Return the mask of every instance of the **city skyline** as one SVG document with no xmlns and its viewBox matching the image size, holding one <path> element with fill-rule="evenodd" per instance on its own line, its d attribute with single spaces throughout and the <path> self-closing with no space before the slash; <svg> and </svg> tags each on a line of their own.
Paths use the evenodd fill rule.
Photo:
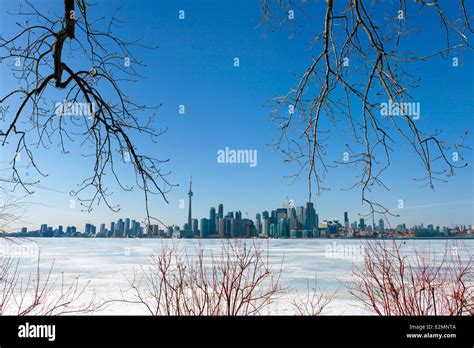
<svg viewBox="0 0 474 348">
<path fill-rule="evenodd" d="M 193 194 L 192 189 L 192 180 L 190 177 L 188 215 L 188 220 L 180 225 L 168 225 L 152 224 L 148 226 L 138 220 L 127 217 L 106 223 L 95 224 L 87 222 L 82 232 L 77 226 L 66 225 L 60 225 L 56 228 L 45 223 L 37 230 L 29 230 L 25 227 L 15 232 L 24 235 L 37 232 L 41 236 L 51 237 L 72 236 L 91 236 L 117 238 L 140 237 L 207 238 L 261 237 L 268 238 L 315 238 L 335 236 L 347 238 L 360 237 L 387 236 L 386 231 L 395 231 L 403 234 L 408 234 L 418 230 L 437 232 L 439 236 L 449 236 L 451 230 L 467 231 L 474 232 L 474 225 L 456 224 L 452 226 L 438 225 L 422 222 L 412 226 L 402 223 L 395 226 L 385 226 L 386 221 L 382 218 L 372 220 L 358 215 L 351 220 L 349 212 L 345 211 L 341 214 L 342 219 L 321 219 L 312 202 L 307 202 L 305 206 L 295 206 L 292 201 L 286 200 L 281 207 L 256 213 L 254 219 L 247 215 L 243 218 L 241 210 L 225 212 L 223 203 L 219 203 L 217 214 L 214 206 L 210 207 L 208 217 L 192 218 L 191 198 Z M 313 236 L 317 229 L 318 234 Z M 325 235 L 320 235 L 323 230 Z M 345 234 L 339 234 L 343 230 Z"/>
<path fill-rule="evenodd" d="M 455 221 L 436 223 L 420 219 L 407 223 L 404 219 L 404 211 L 413 208 L 417 208 L 428 209 L 432 207 L 436 207 L 436 204 L 427 204 L 429 205 L 418 207 L 394 208 L 389 210 L 394 214 L 401 214 L 398 217 L 387 214 L 385 222 L 390 228 L 400 224 L 404 224 L 411 227 L 426 224 L 431 224 L 435 226 L 443 226 L 451 228 L 462 225 L 466 226 L 473 225 L 471 215 L 471 222 Z M 188 200 L 187 205 L 182 198 L 178 201 L 179 211 L 183 212 L 185 216 L 181 221 L 177 220 L 167 223 L 169 220 L 160 216 L 160 220 L 167 226 L 183 226 L 189 222 L 193 215 L 200 216 L 205 216 L 202 212 L 202 206 L 199 210 L 199 213 L 193 214 L 191 200 L 194 195 L 192 188 L 192 179 L 190 176 L 189 187 L 187 192 Z M 99 225 L 107 219 L 95 218 L 96 214 L 84 212 L 78 214 L 86 218 L 76 218 L 74 223 L 69 224 L 72 226 L 83 226 L 89 223 L 95 225 Z M 33 223 L 20 223 L 24 220 L 20 218 L 14 227 L 10 228 L 7 232 L 12 232 L 17 231 L 21 227 L 26 227 L 30 229 L 43 224 L 43 222 Z M 326 221 L 344 221 L 346 215 L 338 216 L 330 215 Z M 295 206 L 302 206 L 290 198 L 290 201 L 287 196 L 280 206 L 283 206 L 289 202 Z M 372 218 L 366 214 L 356 213 L 353 214 L 357 219 L 364 218 L 369 221 Z M 115 213 L 108 212 L 110 222 L 114 219 L 112 216 L 117 216 L 119 220 L 123 214 L 119 212 Z M 447 206 L 455 206 L 460 202 L 445 202 L 439 204 L 440 207 Z M 53 220 L 58 222 L 48 223 L 48 225 L 62 225 L 61 219 L 57 217 Z M 260 210 L 256 212 L 251 212 L 245 211 L 246 214 L 255 216 L 265 210 Z M 313 203 L 316 209 L 320 209 L 317 196 Z M 145 221 L 145 217 L 134 219 L 143 224 Z M 374 219 L 377 223 L 381 217 L 377 213 Z M 231 208 L 233 212 L 242 210 L 240 208 Z M 218 207 L 223 206 L 223 203 L 219 203 Z M 230 204 L 231 207 L 235 207 L 235 204 Z M 348 213 L 344 211 L 342 214 Z"/>
</svg>

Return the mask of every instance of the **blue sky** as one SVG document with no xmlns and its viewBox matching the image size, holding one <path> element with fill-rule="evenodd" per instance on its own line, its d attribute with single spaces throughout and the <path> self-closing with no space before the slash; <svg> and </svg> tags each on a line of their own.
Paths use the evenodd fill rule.
<svg viewBox="0 0 474 348">
<path fill-rule="evenodd" d="M 136 99 L 151 104 L 163 103 L 158 114 L 157 127 L 167 127 L 168 131 L 154 144 L 143 138 L 135 138 L 136 143 L 155 157 L 171 159 L 165 168 L 171 171 L 169 181 L 179 185 L 168 194 L 169 205 L 156 196 L 151 201 L 152 214 L 169 224 L 184 224 L 188 207 L 180 208 L 180 199 L 187 201 L 188 178 L 193 175 L 193 216 L 199 218 L 208 216 L 210 207 L 223 203 L 226 211 L 239 210 L 253 218 L 255 213 L 280 207 L 287 197 L 302 206 L 307 200 L 307 184 L 304 178 L 293 184 L 283 176 L 294 174 L 296 168 L 283 163 L 283 156 L 267 147 L 278 133 L 269 119 L 270 99 L 286 93 L 297 81 L 294 75 L 303 73 L 310 63 L 309 35 L 302 34 L 291 38 L 288 30 L 264 33 L 258 1 L 127 1 L 120 17 L 130 22 L 116 34 L 128 37 L 143 37 L 145 41 L 159 44 L 159 49 L 152 51 L 139 49 L 135 52 L 148 66 L 140 71 L 146 78 L 124 88 Z M 392 166 L 384 178 L 391 191 L 379 190 L 373 196 L 387 206 L 396 209 L 398 199 L 404 199 L 404 209 L 394 211 L 402 217 L 391 219 L 392 223 L 450 225 L 456 223 L 473 224 L 473 185 L 472 152 L 466 154 L 469 165 L 446 183 L 438 183 L 434 192 L 412 179 L 421 176 L 421 163 L 400 144 L 392 156 Z M 79 145 L 71 144 L 71 154 L 63 156 L 56 147 L 37 153 L 37 163 L 50 174 L 40 182 L 46 189 L 38 189 L 33 196 L 23 199 L 31 203 L 19 224 L 34 228 L 41 223 L 83 226 L 88 220 L 95 223 L 108 222 L 123 217 L 144 219 L 142 192 L 121 192 L 117 185 L 113 186 L 112 201 L 121 205 L 121 213 L 114 214 L 101 205 L 90 214 L 69 207 L 69 192 L 91 171 L 90 160 L 81 158 Z M 421 127 L 443 129 L 446 138 L 453 141 L 466 130 L 471 131 L 473 123 L 473 53 L 466 53 L 464 66 L 453 68 L 449 61 L 435 58 L 417 66 L 417 76 L 421 77 L 421 86 L 414 95 L 422 104 Z M 343 211 L 348 211 L 352 222 L 358 218 L 357 214 L 368 210 L 361 205 L 360 190 L 342 191 L 353 180 L 354 172 L 345 167 L 330 171 L 325 185 L 332 189 L 313 199 L 321 219 L 343 219 Z M 255 149 L 258 153 L 258 165 L 253 168 L 246 164 L 219 164 L 216 159 L 218 150 L 226 147 L 233 149 Z M 428 30 L 413 46 L 422 51 L 436 47 L 442 32 L 437 22 L 418 18 L 417 25 Z M 14 18 L 5 14 L 6 10 L 15 8 L 16 2 L 3 0 L 0 6 L 0 29 L 5 37 L 14 32 Z M 0 67 L 0 93 L 4 93 L 15 84 L 8 69 L 3 63 Z M 106 15 L 112 1 L 100 1 L 88 14 L 96 16 Z M 343 151 L 336 137 L 328 154 L 338 161 Z M 41 7 L 56 6 L 56 13 L 62 13 L 61 2 L 46 2 Z M 186 20 L 178 20 L 178 11 L 185 10 Z M 178 113 L 180 103 L 186 106 L 185 116 Z M 233 67 L 234 57 L 240 58 L 240 68 Z M 321 24 L 322 16 L 316 16 L 315 27 Z M 468 145 L 473 146 L 472 138 L 468 138 Z M 7 165 L 3 157 L 0 165 Z"/>
</svg>

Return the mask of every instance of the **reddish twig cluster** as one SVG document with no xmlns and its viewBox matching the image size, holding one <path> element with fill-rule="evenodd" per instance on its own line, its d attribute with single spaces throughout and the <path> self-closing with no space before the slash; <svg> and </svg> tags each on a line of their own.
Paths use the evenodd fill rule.
<svg viewBox="0 0 474 348">
<path fill-rule="evenodd" d="M 366 251 L 362 267 L 353 269 L 354 282 L 350 287 L 350 293 L 363 303 L 368 310 L 379 315 L 406 315 L 410 316 L 421 315 L 474 315 L 474 285 L 472 261 L 472 256 L 468 255 L 470 260 L 464 261 L 455 248 L 455 253 L 445 252 L 442 258 L 438 260 L 428 255 L 421 255 L 417 250 L 412 258 L 402 253 L 400 242 L 393 241 L 390 245 L 380 242 L 366 243 Z"/>
<path fill-rule="evenodd" d="M 202 250 L 198 250 L 198 256 L 194 259 L 180 252 L 176 247 L 165 247 L 152 256 L 150 266 L 144 270 L 142 277 L 133 279 L 130 283 L 135 299 L 125 301 L 143 304 L 152 315 L 226 315 L 230 316 L 241 315 L 258 315 L 270 304 L 281 289 L 279 280 L 281 271 L 272 272 L 267 261 L 262 255 L 260 248 L 254 243 L 229 243 L 223 245 L 220 254 L 216 256 L 211 255 L 209 260 L 205 262 L 205 256 Z"/>
<path fill-rule="evenodd" d="M 82 314 L 96 311 L 100 307 L 95 304 L 95 296 L 84 299 L 89 282 L 82 285 L 77 277 L 71 282 L 67 284 L 62 274 L 60 278 L 52 278 L 53 264 L 45 274 L 40 270 L 40 257 L 38 256 L 36 271 L 25 276 L 21 272 L 19 266 L 19 259 L 15 259 L 10 257 L 0 257 L 0 315 L 16 315 L 20 316 L 29 315 L 53 315 Z"/>
<path fill-rule="evenodd" d="M 296 315 L 311 316 L 317 316 L 322 314 L 323 312 L 336 296 L 337 290 L 329 291 L 323 288 L 318 288 L 315 280 L 314 286 L 312 286 L 308 283 L 307 289 L 306 293 L 302 295 L 296 292 L 296 296 L 292 299 L 292 304 L 296 311 Z"/>
</svg>

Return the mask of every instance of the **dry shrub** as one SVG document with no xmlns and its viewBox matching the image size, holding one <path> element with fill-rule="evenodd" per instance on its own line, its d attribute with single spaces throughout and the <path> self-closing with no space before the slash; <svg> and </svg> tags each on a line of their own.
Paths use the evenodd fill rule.
<svg viewBox="0 0 474 348">
<path fill-rule="evenodd" d="M 327 306 L 331 303 L 336 295 L 337 291 L 338 290 L 330 291 L 326 289 L 318 287 L 315 279 L 314 286 L 310 286 L 309 281 L 305 294 L 301 294 L 296 291 L 295 290 L 296 294 L 291 303 L 296 312 L 297 315 L 308 316 L 317 316 L 322 315 Z"/>
<path fill-rule="evenodd" d="M 274 272 L 270 269 L 267 258 L 262 255 L 262 251 L 255 242 L 229 242 L 222 243 L 222 248 L 218 256 L 210 255 L 210 262 L 205 262 L 203 249 L 198 249 L 197 257 L 193 258 L 184 253 L 180 252 L 176 246 L 163 248 L 152 255 L 149 266 L 143 269 L 142 275 L 138 280 L 136 276 L 130 283 L 135 299 L 125 301 L 143 304 L 152 315 L 226 315 L 230 316 L 241 315 L 258 315 L 271 304 L 275 297 L 281 291 L 280 282 L 281 268 Z"/>
<path fill-rule="evenodd" d="M 354 281 L 350 287 L 349 292 L 363 303 L 368 310 L 379 315 L 403 315 L 407 316 L 428 315 L 474 315 L 474 294 L 472 257 L 469 253 L 469 260 L 463 260 L 457 250 L 457 246 L 450 248 L 446 244 L 446 250 L 441 258 L 437 260 L 428 253 L 423 255 L 416 250 L 413 257 L 403 255 L 400 242 L 393 241 L 390 245 L 383 242 L 367 243 L 362 267 L 352 269 Z"/>
<path fill-rule="evenodd" d="M 43 273 L 40 268 L 40 255 L 38 258 L 35 272 L 23 277 L 19 267 L 20 260 L 6 256 L 0 256 L 0 315 L 16 315 L 20 316 L 31 315 L 52 315 L 81 314 L 93 312 L 99 307 L 94 304 L 96 296 L 92 296 L 87 300 L 82 301 L 89 283 L 81 284 L 78 277 L 67 284 L 62 274 L 60 278 L 52 278 L 54 262 L 47 272 Z"/>
</svg>

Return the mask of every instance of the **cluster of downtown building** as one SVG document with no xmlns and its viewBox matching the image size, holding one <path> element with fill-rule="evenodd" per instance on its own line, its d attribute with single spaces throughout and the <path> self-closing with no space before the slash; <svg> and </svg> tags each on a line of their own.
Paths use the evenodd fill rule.
<svg viewBox="0 0 474 348">
<path fill-rule="evenodd" d="M 342 224 L 339 220 L 320 220 L 312 202 L 307 202 L 305 206 L 296 207 L 288 205 L 270 212 L 266 211 L 256 214 L 255 220 L 242 217 L 241 211 L 229 212 L 224 216 L 224 204 L 219 204 L 217 212 L 214 207 L 210 207 L 209 218 L 202 218 L 199 224 L 197 219 L 192 219 L 189 211 L 188 220 L 181 229 L 177 226 L 169 227 L 164 236 L 179 238 L 248 238 L 254 237 L 267 238 L 379 238 L 414 237 L 472 237 L 474 233 L 474 226 L 459 225 L 453 228 L 434 226 L 430 224 L 426 226 L 422 224 L 407 228 L 406 224 L 400 224 L 393 228 L 386 228 L 383 219 L 379 219 L 377 224 L 367 224 L 364 218 L 360 218 L 350 224 L 348 212 L 344 212 Z"/>
<path fill-rule="evenodd" d="M 423 224 L 408 228 L 403 224 L 398 225 L 394 228 L 386 228 L 383 219 L 378 220 L 378 224 L 367 224 L 364 217 L 350 223 L 348 213 L 344 212 L 342 224 L 339 220 L 325 221 L 320 221 L 313 204 L 309 202 L 304 206 L 296 207 L 288 206 L 267 212 L 257 213 L 254 220 L 242 216 L 242 211 L 224 213 L 224 205 L 219 203 L 218 208 L 210 207 L 209 218 L 193 219 L 189 208 L 188 221 L 182 227 L 175 225 L 164 228 L 159 225 L 152 225 L 144 226 L 138 221 L 127 218 L 112 222 L 107 226 L 101 223 L 98 229 L 94 224 L 86 223 L 83 232 L 78 231 L 75 226 L 69 226 L 64 230 L 62 225 L 56 228 L 43 224 L 39 230 L 29 231 L 25 228 L 14 234 L 18 236 L 39 237 L 87 237 L 110 238 L 251 238 L 255 237 L 266 238 L 377 238 L 416 237 L 473 237 L 473 225 L 467 226 L 459 225 L 453 228 L 435 226 L 431 225 L 424 226 Z"/>
<path fill-rule="evenodd" d="M 62 225 L 55 229 L 45 224 L 41 225 L 40 231 L 27 231 L 26 227 L 13 235 L 36 237 L 58 237 L 67 236 L 76 237 L 129 238 L 158 238 L 162 237 L 183 238 L 251 238 L 255 237 L 268 238 L 337 238 L 410 237 L 473 237 L 473 225 L 468 227 L 459 225 L 452 229 L 446 227 L 440 228 L 429 225 L 425 228 L 422 224 L 409 229 L 403 224 L 399 225 L 394 229 L 385 229 L 383 218 L 378 220 L 378 224 L 366 224 L 364 217 L 350 224 L 348 212 L 344 212 L 343 223 L 338 220 L 326 221 L 320 221 L 312 202 L 307 202 L 305 206 L 295 207 L 288 202 L 281 208 L 256 214 L 255 220 L 242 217 L 241 211 L 229 212 L 224 215 L 224 205 L 219 203 L 217 211 L 211 206 L 209 213 L 209 218 L 203 218 L 199 221 L 192 218 L 192 178 L 189 185 L 188 219 L 182 228 L 178 226 L 168 226 L 165 230 L 158 225 L 141 226 L 140 222 L 126 218 L 110 223 L 110 229 L 106 228 L 106 224 L 101 224 L 98 232 L 95 225 L 86 223 L 84 233 L 78 232 L 75 226 L 68 226 L 64 232 Z"/>
</svg>

